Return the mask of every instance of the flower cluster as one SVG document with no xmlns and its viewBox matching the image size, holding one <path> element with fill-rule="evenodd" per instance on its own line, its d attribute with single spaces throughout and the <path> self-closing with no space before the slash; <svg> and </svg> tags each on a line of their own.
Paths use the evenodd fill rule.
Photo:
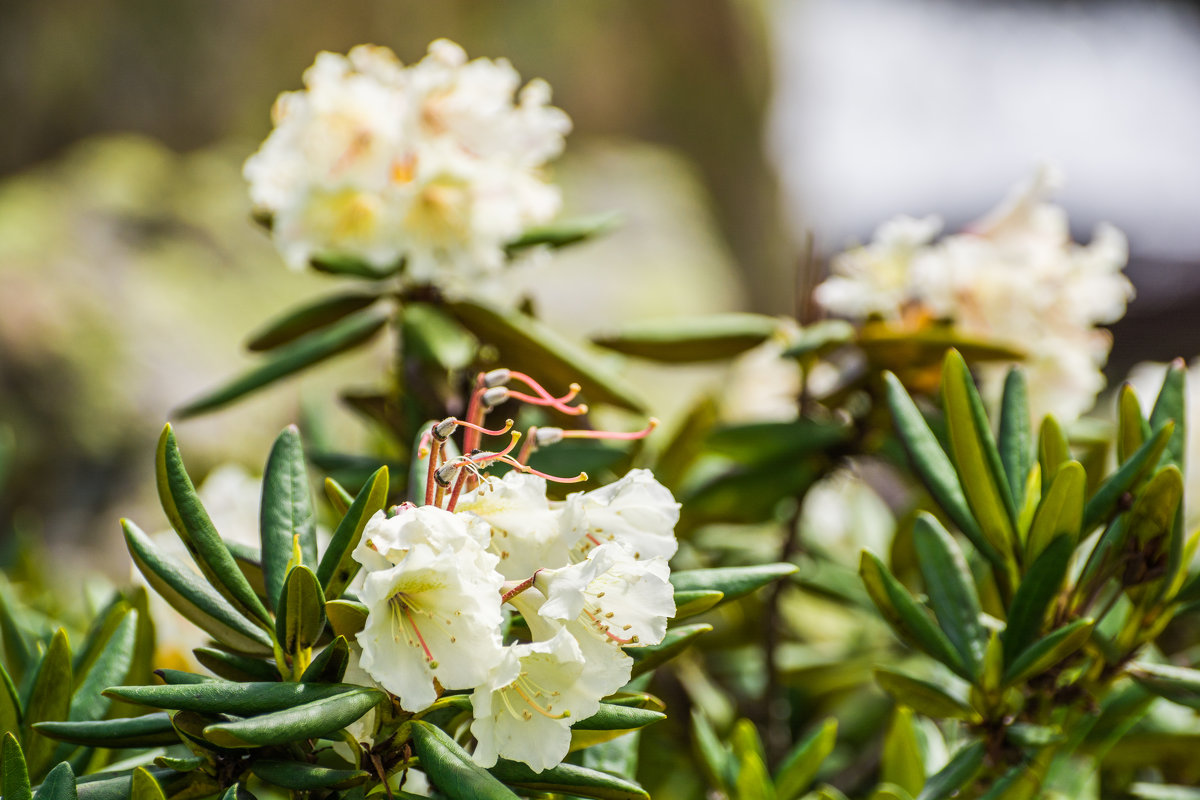
<svg viewBox="0 0 1200 800">
<path fill-rule="evenodd" d="M 878 317 L 892 322 L 922 324 L 932 319 L 949 321 L 962 334 L 1007 346 L 1023 354 L 1034 414 L 1053 413 L 1069 421 L 1088 409 L 1105 383 L 1101 371 L 1112 344 L 1108 333 L 1095 326 L 1114 322 L 1122 316 L 1134 290 L 1122 271 L 1128 258 L 1125 236 L 1111 225 L 1098 225 L 1091 243 L 1085 246 L 1072 242 L 1065 210 L 1045 201 L 1055 181 L 1044 169 L 1028 184 L 1017 189 L 1004 204 L 962 232 L 935 240 L 943 224 L 935 217 L 920 219 L 901 217 L 881 225 L 872 243 L 842 254 L 833 260 L 831 277 L 815 289 L 815 299 L 829 312 L 855 319 Z M 980 372 L 987 392 L 998 397 L 1006 366 L 988 365 Z"/>
<path fill-rule="evenodd" d="M 271 216 L 274 240 L 289 265 L 298 270 L 316 256 L 351 256 L 382 270 L 404 261 L 413 280 L 492 270 L 503 264 L 504 245 L 532 225 L 547 221 L 559 210 L 560 193 L 538 173 L 543 164 L 560 153 L 571 122 L 564 112 L 549 105 L 549 85 L 535 79 L 519 90 L 520 77 L 507 60 L 467 59 L 464 51 L 451 41 L 433 41 L 424 60 L 405 68 L 387 48 L 362 45 L 343 56 L 323 51 L 304 75 L 305 90 L 281 94 L 273 109 L 274 130 L 244 167 L 252 200 L 259 212 Z"/>
<path fill-rule="evenodd" d="M 475 448 L 482 434 L 508 434 L 512 422 L 494 432 L 481 427 L 488 409 L 513 398 L 577 414 L 586 407 L 568 405 L 578 388 L 565 397 L 554 397 L 526 376 L 503 370 L 480 376 L 466 420 L 448 419 L 432 427 L 422 446 L 429 458 L 424 505 L 408 503 L 370 519 L 353 557 L 363 566 L 361 598 L 370 611 L 359 637 L 362 669 L 412 713 L 428 708 L 443 691 L 471 690 L 476 760 L 489 767 L 501 757 L 524 762 L 538 772 L 559 764 L 570 748 L 570 725 L 597 712 L 601 700 L 629 682 L 633 661 L 622 648 L 660 643 L 675 609 L 667 561 L 675 552 L 679 504 L 646 470 L 634 470 L 611 485 L 551 502 L 546 498 L 547 477 L 523 463 L 530 450 L 510 455 L 521 435 L 513 431 L 510 446 L 495 453 Z M 545 445 L 571 435 L 601 438 L 634 438 L 647 434 L 654 426 L 629 434 L 553 428 L 530 429 L 527 441 Z M 450 435 L 464 427 L 464 457 L 450 457 Z M 506 642 L 503 630 L 517 612 L 526 630 Z M 502 477 L 485 474 L 485 468 L 503 462 L 514 468 Z M 535 394 L 520 393 L 503 385 L 511 381 L 527 382 Z"/>
</svg>

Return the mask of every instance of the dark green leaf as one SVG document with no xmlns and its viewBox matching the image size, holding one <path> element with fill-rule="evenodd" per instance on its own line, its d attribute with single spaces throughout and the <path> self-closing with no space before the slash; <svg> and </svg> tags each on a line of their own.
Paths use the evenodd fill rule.
<svg viewBox="0 0 1200 800">
<path fill-rule="evenodd" d="M 821 766 L 832 752 L 836 741 L 838 724 L 836 719 L 831 718 L 826 720 L 810 734 L 799 742 L 784 758 L 775 775 L 775 788 L 779 800 L 798 800 L 815 779 Z"/>
<path fill-rule="evenodd" d="M 543 245 L 557 249 L 586 241 L 611 232 L 619 226 L 621 215 L 613 213 L 560 220 L 547 225 L 529 228 L 519 237 L 506 246 L 510 254 L 526 248 Z"/>
<path fill-rule="evenodd" d="M 281 679 L 275 663 L 212 648 L 200 647 L 193 650 L 194 655 L 201 665 L 224 679 L 241 682 L 250 681 L 273 681 Z"/>
<path fill-rule="evenodd" d="M 1066 625 L 1037 641 L 1020 654 L 1005 671 L 1003 681 L 1005 685 L 1015 685 L 1043 672 L 1071 655 L 1084 645 L 1091 635 L 1095 623 L 1090 619 L 1080 619 Z"/>
<path fill-rule="evenodd" d="M 0 663 L 0 733 L 11 732 L 15 734 L 20 730 L 22 711 L 16 688 L 3 665 Z"/>
<path fill-rule="evenodd" d="M 348 643 L 345 637 L 339 636 L 313 659 L 300 678 L 301 682 L 308 683 L 337 683 L 342 681 L 349 662 L 350 651 Z"/>
<path fill-rule="evenodd" d="M 274 319 L 250 336 L 246 346 L 250 351 L 266 351 L 293 341 L 301 336 L 325 327 L 354 312 L 373 304 L 379 299 L 379 295 L 351 292 L 326 296 L 292 310 Z"/>
<path fill-rule="evenodd" d="M 221 682 L 220 679 L 201 674 L 164 668 L 154 670 L 154 674 L 160 678 L 166 684 L 172 686 L 177 686 L 214 683 Z"/>
<path fill-rule="evenodd" d="M 676 591 L 674 597 L 676 608 L 674 620 L 679 620 L 705 612 L 720 603 L 724 598 L 724 593 L 716 591 L 692 590 L 694 591 Z"/>
<path fill-rule="evenodd" d="M 939 686 L 895 671 L 883 668 L 876 668 L 874 675 L 877 683 L 900 704 L 908 707 L 921 714 L 938 719 L 957 719 L 977 722 L 981 719 L 979 713 L 966 703 L 949 695 Z"/>
<path fill-rule="evenodd" d="M 370 280 L 383 280 L 397 274 L 403 270 L 406 262 L 402 259 L 393 265 L 382 267 L 377 267 L 351 255 L 330 253 L 317 256 L 310 259 L 310 265 L 315 271 L 333 275 L 358 277 Z"/>
<path fill-rule="evenodd" d="M 1068 536 L 1059 536 L 1050 543 L 1030 568 L 1020 585 L 1009 609 L 1007 625 L 1001 635 L 1006 667 L 1011 667 L 1019 656 L 1040 636 L 1047 611 L 1060 589 L 1070 560 L 1075 548 L 1073 539 Z"/>
<path fill-rule="evenodd" d="M 233 722 L 222 722 L 204 728 L 204 737 L 218 745 L 226 747 L 275 745 L 325 736 L 338 731 L 362 717 L 383 698 L 383 694 L 375 689 L 358 688 L 301 705 Z M 309 684 L 298 684 L 302 686 L 322 687 L 327 685 Z"/>
<path fill-rule="evenodd" d="M 853 340 L 855 333 L 855 326 L 844 320 L 823 320 L 806 326 L 790 338 L 789 345 L 782 355 L 786 357 L 801 359 L 806 357 L 820 355 Z"/>
<path fill-rule="evenodd" d="M 289 425 L 279 434 L 273 446 L 264 471 L 260 517 L 261 556 L 266 596 L 271 610 L 277 610 L 289 563 L 292 557 L 294 536 L 298 538 L 303 563 L 315 567 L 317 563 L 316 527 L 304 454 L 299 429 L 294 425 Z"/>
<path fill-rule="evenodd" d="M 78 796 L 74 774 L 69 763 L 63 761 L 51 770 L 37 790 L 34 796 L 34 800 L 77 800 Z"/>
<path fill-rule="evenodd" d="M 625 648 L 625 652 L 633 658 L 632 677 L 636 677 L 675 657 L 688 647 L 695 638 L 712 630 L 712 626 L 707 624 L 693 624 L 669 629 L 661 642 L 656 645 Z"/>
<path fill-rule="evenodd" d="M 362 784 L 371 777 L 369 772 L 358 770 L 341 770 L 292 761 L 281 761 L 260 760 L 253 762 L 252 773 L 267 783 L 287 789 L 298 791 L 309 791 L 319 789 L 341 789 Z"/>
<path fill-rule="evenodd" d="M 285 710 L 341 694 L 349 693 L 361 688 L 350 684 L 240 683 L 221 681 L 211 681 L 206 683 L 181 685 L 112 687 L 106 691 L 108 695 L 141 705 L 167 709 L 219 714 L 223 713 L 244 716 Z"/>
<path fill-rule="evenodd" d="M 1169 367 L 1151 413 L 1149 422 L 1151 427 L 1157 430 L 1169 421 L 1174 423 L 1174 431 L 1162 455 L 1161 465 L 1173 465 L 1182 469 L 1186 439 L 1186 398 L 1187 368 L 1182 359 L 1176 359 Z"/>
<path fill-rule="evenodd" d="M 109 686 L 123 682 L 129 677 L 135 645 L 139 613 L 129 608 L 120 623 L 107 640 L 102 651 L 85 674 L 75 676 L 78 686 L 71 701 L 69 719 L 73 721 L 86 721 L 102 719 L 109 711 L 112 702 L 101 693 Z"/>
<path fill-rule="evenodd" d="M 472 758 L 441 729 L 420 721 L 412 721 L 412 739 L 414 747 L 421 760 L 421 766 L 435 788 L 452 800 L 519 800 L 516 795 L 488 772 L 476 764 Z"/>
<path fill-rule="evenodd" d="M 649 796 L 641 787 L 625 779 L 601 772 L 565 763 L 541 772 L 535 772 L 523 763 L 502 760 L 488 771 L 505 784 L 543 792 L 557 792 L 576 797 L 599 798 L 606 800 L 648 800 Z"/>
<path fill-rule="evenodd" d="M 37 722 L 66 720 L 68 716 L 73 688 L 70 652 L 65 631 L 59 629 L 54 635 L 37 671 L 24 717 L 22 740 L 24 753 L 30 775 L 35 779 L 43 774 L 52 763 L 56 742 L 36 732 L 33 727 Z"/>
<path fill-rule="evenodd" d="M 1002 402 L 998 442 L 1000 456 L 1011 493 L 1017 507 L 1022 504 L 1026 479 L 1033 462 L 1033 446 L 1025 377 L 1018 367 L 1010 368 L 1006 377 Z"/>
<path fill-rule="evenodd" d="M 406 353 L 426 362 L 435 364 L 446 370 L 464 369 L 474 360 L 480 344 L 458 322 L 434 306 L 426 303 L 411 302 L 403 305 L 402 336 Z"/>
<path fill-rule="evenodd" d="M 59 741 L 90 746 L 114 748 L 149 747 L 166 746 L 179 742 L 168 713 L 154 713 L 141 716 L 117 719 L 80 722 L 39 722 L 34 728 L 41 734 Z"/>
<path fill-rule="evenodd" d="M 675 571 L 669 577 L 677 595 L 683 592 L 722 592 L 724 601 L 734 600 L 746 595 L 774 581 L 794 574 L 798 569 L 794 564 L 776 563 L 747 567 L 736 567 Z"/>
<path fill-rule="evenodd" d="M 220 387 L 206 394 L 177 410 L 177 416 L 184 418 L 219 408 L 243 396 L 334 356 L 367 342 L 384 327 L 391 313 L 384 309 L 369 309 L 350 316 L 324 329 L 306 335 L 272 352 L 262 363 Z"/>
<path fill-rule="evenodd" d="M 1107 521 L 1117 508 L 1118 502 L 1125 493 L 1133 491 L 1135 487 L 1158 463 L 1174 433 L 1174 423 L 1168 422 L 1157 428 L 1141 447 L 1112 474 L 1094 493 L 1085 506 L 1083 528 L 1085 534 Z"/>
<path fill-rule="evenodd" d="M 720 427 L 708 436 L 706 443 L 708 450 L 741 463 L 756 464 L 785 459 L 799 459 L 811 453 L 823 452 L 848 440 L 853 432 L 851 427 L 841 423 L 801 419 L 790 422 L 762 422 Z"/>
<path fill-rule="evenodd" d="M 1157 695 L 1177 704 L 1200 710 L 1200 670 L 1169 665 L 1138 662 L 1130 666 L 1129 673 L 1137 683 Z"/>
<path fill-rule="evenodd" d="M 960 748 L 945 766 L 938 772 L 929 778 L 916 800 L 948 800 L 974 779 L 982 767 L 986 750 L 984 743 L 978 742 Z"/>
<path fill-rule="evenodd" d="M 573 730 L 600 731 L 627 731 L 641 728 L 666 718 L 665 714 L 657 711 L 631 706 L 618 705 L 609 703 L 601 703 L 599 710 L 593 715 L 572 725 Z"/>
<path fill-rule="evenodd" d="M 784 466 L 777 463 L 760 464 L 718 475 L 687 493 L 683 499 L 682 517 L 685 525 L 716 522 L 747 523 L 762 522 L 773 518 L 781 501 L 801 495 L 823 474 L 822 467 L 815 458 Z"/>
<path fill-rule="evenodd" d="M 33 795 L 30 784 L 30 780 L 25 759 L 20 744 L 12 732 L 4 734 L 2 749 L 2 783 L 0 783 L 0 791 L 5 800 L 32 800 Z"/>
<path fill-rule="evenodd" d="M 367 522 L 386 505 L 389 488 L 389 472 L 387 466 L 382 466 L 374 473 L 351 503 L 339 523 L 318 567 L 317 575 L 326 597 L 332 600 L 338 597 L 357 572 L 359 565 L 351 556 L 359 542 Z"/>
<path fill-rule="evenodd" d="M 293 654 L 312 647 L 316 643 L 326 624 L 325 602 L 319 581 L 311 569 L 299 564 L 289 571 L 279 602 L 279 609 L 276 621 L 276 634 L 277 640 L 286 653 Z"/>
<path fill-rule="evenodd" d="M 700 757 L 700 763 L 710 786 L 729 792 L 736 778 L 736 765 L 730 752 L 720 741 L 700 709 L 694 707 L 692 711 L 692 738 Z"/>
<path fill-rule="evenodd" d="M 921 512 L 915 521 L 913 529 L 914 542 L 919 564 L 931 605 L 944 632 L 961 656 L 968 670 L 973 674 L 978 674 L 988 637 L 980 620 L 982 611 L 973 578 L 962 553 L 952 536 L 929 514 Z"/>
<path fill-rule="evenodd" d="M 693 317 L 677 317 L 640 321 L 593 337 L 593 342 L 601 346 L 624 354 L 666 363 L 688 363 L 731 358 L 766 341 L 780 328 L 779 320 L 765 315 L 732 312 Z"/>
</svg>

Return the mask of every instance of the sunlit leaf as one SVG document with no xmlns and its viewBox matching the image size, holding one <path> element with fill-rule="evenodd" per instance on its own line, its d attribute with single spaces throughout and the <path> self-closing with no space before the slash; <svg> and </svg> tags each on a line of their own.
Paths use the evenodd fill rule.
<svg viewBox="0 0 1200 800">
<path fill-rule="evenodd" d="M 412 743 L 421 760 L 422 769 L 428 776 L 434 787 L 452 800 L 517 800 L 517 796 L 500 781 L 477 764 L 458 744 L 439 728 L 420 721 L 412 721 Z"/>
<path fill-rule="evenodd" d="M 304 453 L 299 430 L 295 425 L 289 425 L 279 434 L 273 446 L 264 471 L 260 515 L 261 559 L 268 605 L 274 610 L 278 609 L 289 563 L 292 556 L 294 536 L 298 538 L 303 563 L 315 568 L 317 561 L 316 526 Z"/>
<path fill-rule="evenodd" d="M 350 292 L 325 296 L 289 311 L 270 321 L 249 337 L 246 346 L 250 351 L 266 351 L 288 343 L 306 334 L 326 327 L 352 313 L 379 301 L 379 295 L 356 292 Z"/>
<path fill-rule="evenodd" d="M 204 737 L 220 746 L 235 747 L 244 745 L 255 746 L 277 745 L 325 736 L 341 729 L 359 719 L 382 699 L 382 693 L 377 690 L 359 687 L 308 703 L 233 722 L 224 722 L 210 725 L 204 729 Z M 299 684 L 303 686 L 323 687 L 327 685 L 311 684 Z"/>
</svg>

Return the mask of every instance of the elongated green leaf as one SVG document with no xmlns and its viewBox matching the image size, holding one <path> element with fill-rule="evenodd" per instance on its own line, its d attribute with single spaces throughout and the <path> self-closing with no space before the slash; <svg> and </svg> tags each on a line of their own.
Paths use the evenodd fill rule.
<svg viewBox="0 0 1200 800">
<path fill-rule="evenodd" d="M 310 683 L 337 683 L 342 681 L 349 663 L 350 651 L 348 643 L 345 637 L 339 635 L 335 640 L 317 655 L 305 670 L 300 678 L 301 682 Z"/>
<path fill-rule="evenodd" d="M 78 796 L 74 773 L 69 763 L 62 762 L 52 769 L 34 794 L 34 800 L 77 800 Z"/>
<path fill-rule="evenodd" d="M 655 710 L 609 703 L 601 703 L 600 709 L 593 715 L 572 725 L 572 729 L 598 731 L 627 731 L 641 728 L 666 718 L 665 714 Z"/>
<path fill-rule="evenodd" d="M 108 639 L 102 651 L 85 674 L 76 677 L 78 684 L 70 704 L 69 719 L 73 721 L 86 721 L 102 719 L 109 711 L 112 702 L 101 693 L 109 686 L 123 682 L 129 677 L 134 653 L 139 615 L 136 610 L 129 609 L 116 629 Z"/>
<path fill-rule="evenodd" d="M 199 684 L 221 683 L 220 679 L 206 675 L 171 669 L 161 668 L 154 671 L 155 675 L 159 677 L 167 686 L 187 686 Z"/>
<path fill-rule="evenodd" d="M 625 648 L 625 652 L 633 658 L 632 677 L 636 677 L 675 657 L 690 645 L 695 638 L 712 630 L 712 626 L 707 624 L 692 624 L 669 629 L 661 642 L 656 645 Z"/>
<path fill-rule="evenodd" d="M 860 566 L 860 573 L 865 587 L 875 606 L 901 639 L 936 659 L 967 680 L 973 680 L 974 676 L 967 667 L 961 656 L 947 637 L 934 622 L 930 615 L 892 575 L 878 558 L 867 551 L 863 551 Z"/>
<path fill-rule="evenodd" d="M 144 533 L 128 520 L 122 520 L 126 544 L 134 563 L 153 589 L 186 618 L 224 644 L 238 651 L 256 653 L 271 653 L 273 644 L 267 634 L 236 611 L 224 598 L 196 576 L 190 569 L 161 553 Z"/>
<path fill-rule="evenodd" d="M 884 738 L 880 777 L 881 782 L 895 784 L 910 795 L 915 795 L 920 792 L 924 785 L 926 776 L 923 757 L 919 745 L 911 711 L 903 706 L 897 708 Z"/>
<path fill-rule="evenodd" d="M 585 395 L 590 401 L 606 403 L 640 412 L 642 404 L 620 375 L 589 349 L 558 333 L 536 320 L 518 312 L 504 312 L 469 301 L 449 302 L 445 308 L 480 340 L 496 347 L 505 366 L 535 375 L 553 391 L 555 387 L 566 387 L 576 382 L 583 386 Z"/>
<path fill-rule="evenodd" d="M 353 551 L 361 539 L 362 533 L 369 520 L 386 505 L 389 488 L 389 472 L 387 466 L 382 466 L 374 473 L 347 508 L 318 566 L 317 576 L 327 599 L 336 599 L 357 573 L 360 564 L 352 558 Z"/>
<path fill-rule="evenodd" d="M 874 792 L 870 795 L 870 800 L 912 800 L 912 795 L 898 785 L 891 783 L 884 783 L 877 787 Z"/>
<path fill-rule="evenodd" d="M 960 748 L 945 766 L 930 778 L 916 800 L 947 800 L 952 797 L 972 780 L 982 768 L 986 751 L 984 743 L 978 742 Z"/>
<path fill-rule="evenodd" d="M 43 774 L 52 763 L 56 742 L 38 733 L 33 727 L 37 722 L 66 720 L 68 716 L 73 688 L 70 651 L 65 632 L 60 628 L 54 635 L 40 664 L 34 681 L 25 713 L 22 737 L 24 754 L 31 777 L 35 779 Z"/>
<path fill-rule="evenodd" d="M 813 453 L 822 452 L 849 440 L 853 433 L 852 427 L 843 423 L 800 419 L 788 422 L 764 422 L 725 426 L 714 430 L 707 438 L 706 444 L 709 451 L 744 464 L 760 464 L 781 459 L 796 460 Z"/>
<path fill-rule="evenodd" d="M 154 713 L 142 716 L 108 720 L 76 722 L 44 722 L 36 724 L 34 729 L 41 734 L 59 741 L 89 746 L 115 748 L 152 747 L 172 745 L 180 741 L 167 713 Z"/>
<path fill-rule="evenodd" d="M 1034 564 L 1045 549 L 1060 536 L 1066 536 L 1073 546 L 1079 540 L 1083 520 L 1087 475 L 1082 465 L 1075 461 L 1068 461 L 1059 467 L 1055 479 L 1037 507 L 1026 542 L 1025 561 L 1027 565 Z"/>
<path fill-rule="evenodd" d="M 287 789 L 299 791 L 310 791 L 318 789 L 342 789 L 361 784 L 370 778 L 370 773 L 360 770 L 341 770 L 292 761 L 257 760 L 252 767 L 252 773 L 266 782 Z"/>
<path fill-rule="evenodd" d="M 818 356 L 853 340 L 855 333 L 855 327 L 847 321 L 830 319 L 816 322 L 805 326 L 797 333 L 789 337 L 789 345 L 782 355 L 789 358 L 802 359 L 813 356 Z"/>
<path fill-rule="evenodd" d="M 640 321 L 594 337 L 592 341 L 601 346 L 624 354 L 667 363 L 684 363 L 717 360 L 731 358 L 767 340 L 779 327 L 779 320 L 768 316 L 746 313 L 726 313 L 692 317 L 678 317 Z"/>
<path fill-rule="evenodd" d="M 33 796 L 26 762 L 20 745 L 13 733 L 9 732 L 4 735 L 0 759 L 2 766 L 0 789 L 5 800 L 32 800 Z"/>
<path fill-rule="evenodd" d="M 1039 464 L 1041 469 L 1043 494 L 1048 492 L 1060 466 L 1071 459 L 1069 443 L 1058 422 L 1053 416 L 1048 416 L 1043 419 L 1039 433 L 1038 452 Z"/>
<path fill-rule="evenodd" d="M 724 598 L 724 594 L 718 591 L 692 590 L 694 591 L 676 591 L 674 595 L 676 610 L 673 620 L 679 620 L 705 612 L 720 603 Z"/>
<path fill-rule="evenodd" d="M 273 610 L 277 609 L 293 550 L 293 537 L 298 537 L 303 563 L 316 567 L 317 561 L 316 528 L 304 453 L 299 430 L 295 425 L 289 425 L 278 436 L 273 446 L 264 471 L 260 517 L 261 557 L 268 604 Z"/>
<path fill-rule="evenodd" d="M 420 721 L 412 721 L 412 742 L 421 762 L 422 768 L 435 788 L 452 800 L 517 800 L 517 795 L 487 771 L 477 765 L 471 757 L 441 729 Z"/>
<path fill-rule="evenodd" d="M 943 398 L 953 458 L 969 505 L 985 536 L 996 551 L 1008 558 L 1014 547 L 1016 514 L 1015 505 L 982 404 L 966 363 L 956 351 L 949 351 L 943 366 Z"/>
<path fill-rule="evenodd" d="M 132 787 L 132 772 L 103 772 L 94 774 L 81 776 L 76 779 L 78 800 L 128 800 Z M 201 772 L 193 772 L 185 776 L 170 768 L 153 766 L 143 768 L 162 786 L 167 787 L 171 794 L 190 792 L 187 796 L 198 797 L 215 796 L 220 788 L 212 778 Z"/>
<path fill-rule="evenodd" d="M 614 212 L 559 220 L 546 225 L 529 228 L 519 237 L 506 246 L 510 254 L 535 246 L 548 246 L 556 249 L 580 243 L 609 233 L 619 227 L 621 215 Z"/>
<path fill-rule="evenodd" d="M 216 409 L 259 389 L 334 356 L 367 342 L 383 328 L 391 315 L 386 309 L 369 309 L 351 315 L 328 327 L 303 336 L 288 344 L 273 351 L 265 361 L 222 386 L 196 399 L 176 411 L 177 416 L 185 418 Z"/>
<path fill-rule="evenodd" d="M 1128 529 L 1131 536 L 1144 546 L 1158 539 L 1169 536 L 1183 493 L 1183 479 L 1180 471 L 1174 464 L 1159 470 L 1139 493 L 1129 514 Z"/>
<path fill-rule="evenodd" d="M 4 665 L 0 663 L 0 734 L 10 732 L 15 734 L 19 732 L 22 719 L 22 711 L 16 688 Z"/>
<path fill-rule="evenodd" d="M 478 341 L 455 320 L 434 306 L 426 303 L 410 302 L 403 306 L 402 338 L 406 354 L 446 370 L 457 370 L 467 368 L 475 358 L 479 347 Z"/>
<path fill-rule="evenodd" d="M 505 784 L 543 792 L 558 792 L 576 797 L 599 798 L 606 800 L 648 800 L 649 796 L 641 787 L 627 780 L 602 772 L 564 763 L 539 773 L 521 763 L 502 760 L 488 771 Z"/>
<path fill-rule="evenodd" d="M 1200 670 L 1168 665 L 1138 662 L 1131 665 L 1129 673 L 1134 680 L 1149 691 L 1174 703 L 1196 709 L 1200 709 Z"/>
<path fill-rule="evenodd" d="M 1020 507 L 1023 500 L 1026 480 L 1033 463 L 1033 447 L 1026 382 L 1022 371 L 1015 367 L 1010 369 L 1006 377 L 1001 408 L 998 445 L 1001 460 L 1015 506 Z"/>
<path fill-rule="evenodd" d="M 325 608 L 329 625 L 334 634 L 350 639 L 363 629 L 368 612 L 367 606 L 359 602 L 343 600 L 334 600 L 326 603 Z"/>
<path fill-rule="evenodd" d="M 403 258 L 394 264 L 382 267 L 378 267 L 354 256 L 336 253 L 327 253 L 311 258 L 309 264 L 315 271 L 340 276 L 349 276 L 378 281 L 391 277 L 399 273 L 404 269 L 406 262 Z"/>
<path fill-rule="evenodd" d="M 297 707 L 341 694 L 351 693 L 361 688 L 350 684 L 250 683 L 239 683 L 220 681 L 211 681 L 202 684 L 110 687 L 105 694 L 141 705 L 174 710 L 183 710 L 214 714 L 224 713 L 242 716 L 268 713 Z"/>
<path fill-rule="evenodd" d="M 953 538 L 934 517 L 922 511 L 914 522 L 913 536 L 919 564 L 931 605 L 943 630 L 973 675 L 978 673 L 987 639 L 987 634 L 980 621 L 982 611 L 974 581 L 964 556 Z"/>
<path fill-rule="evenodd" d="M 334 479 L 327 477 L 324 482 L 326 496 L 335 512 L 340 515 L 344 515 L 348 510 L 354 499 L 352 495 Z"/>
<path fill-rule="evenodd" d="M 357 292 L 351 292 L 326 296 L 289 311 L 269 322 L 250 336 L 246 346 L 250 351 L 265 351 L 289 343 L 306 334 L 323 328 L 342 319 L 349 314 L 371 305 L 379 300 L 379 295 Z"/>
<path fill-rule="evenodd" d="M 695 570 L 674 571 L 670 576 L 670 580 L 677 594 L 684 592 L 721 592 L 724 596 L 722 602 L 740 598 L 774 581 L 794 574 L 798 568 L 793 564 L 775 563 L 749 567 L 735 567 Z"/>
<path fill-rule="evenodd" d="M 998 553 L 986 539 L 969 506 L 955 468 L 902 384 L 892 373 L 885 373 L 888 402 L 897 432 L 915 470 L 937 503 L 983 556 L 996 565 L 1004 564 Z"/>
<path fill-rule="evenodd" d="M 171 425 L 167 423 L 157 444 L 156 471 L 159 498 L 165 513 L 195 562 L 211 585 L 247 618 L 269 624 L 271 620 L 269 614 L 240 570 L 228 548 L 220 537 L 202 504 L 184 465 Z"/>
<path fill-rule="evenodd" d="M 1151 432 L 1149 423 L 1142 414 L 1140 402 L 1134 389 L 1129 383 L 1125 383 L 1120 390 L 1118 404 L 1118 422 L 1117 445 L 1118 463 L 1124 463 L 1144 442 Z"/>
<path fill-rule="evenodd" d="M 28 670 L 33 666 L 36 657 L 33 645 L 17 619 L 12 606 L 12 600 L 5 585 L 0 585 L 0 632 L 2 636 L 5 659 L 4 667 L 16 681 L 22 682 Z"/>
<path fill-rule="evenodd" d="M 1176 359 L 1170 364 L 1151 413 L 1149 422 L 1151 427 L 1157 430 L 1169 421 L 1174 423 L 1174 431 L 1162 455 L 1161 465 L 1172 465 L 1182 469 L 1186 438 L 1186 398 L 1187 368 L 1182 359 Z"/>
<path fill-rule="evenodd" d="M 297 565 L 289 572 L 279 602 L 279 611 L 276 621 L 276 634 L 279 644 L 288 654 L 311 648 L 315 644 L 326 625 L 325 600 L 320 584 L 315 574 L 307 566 Z"/>
<path fill-rule="evenodd" d="M 193 649 L 193 653 L 200 664 L 215 674 L 228 680 L 241 682 L 248 681 L 273 681 L 281 679 L 275 663 L 212 648 L 201 647 Z"/>
<path fill-rule="evenodd" d="M 1007 625 L 1001 634 L 1006 668 L 1011 666 L 1041 634 L 1042 626 L 1051 603 L 1060 590 L 1069 562 L 1074 551 L 1074 542 L 1070 536 L 1060 536 L 1050 543 L 1030 568 L 1020 585 L 1009 609 Z"/>
<path fill-rule="evenodd" d="M 815 779 L 822 765 L 832 752 L 836 741 L 838 720 L 831 718 L 826 720 L 810 734 L 801 740 L 784 758 L 775 775 L 775 789 L 779 800 L 798 800 Z"/>
<path fill-rule="evenodd" d="M 1094 621 L 1090 619 L 1080 619 L 1060 628 L 1034 643 L 1021 653 L 1005 671 L 1004 678 L 1004 685 L 1015 685 L 1043 672 L 1071 655 L 1084 645 L 1090 636 L 1094 627 Z"/>
<path fill-rule="evenodd" d="M 695 706 L 692 711 L 692 738 L 696 749 L 700 756 L 700 765 L 710 786 L 729 793 L 736 778 L 736 764 L 730 751 L 722 744 L 701 710 Z"/>
<path fill-rule="evenodd" d="M 167 800 L 162 788 L 152 775 L 144 768 L 139 767 L 134 769 L 131 777 L 130 800 Z"/>
<path fill-rule="evenodd" d="M 908 707 L 919 713 L 938 719 L 958 719 L 974 722 L 980 721 L 980 714 L 966 703 L 949 695 L 938 685 L 885 668 L 876 668 L 874 673 L 877 684 L 900 704 Z"/>
<path fill-rule="evenodd" d="M 1085 506 L 1083 528 L 1085 534 L 1106 521 L 1114 512 L 1121 497 L 1127 492 L 1133 491 L 1135 487 L 1158 463 L 1174 433 L 1174 423 L 1166 422 L 1155 430 L 1142 446 L 1111 475 L 1094 493 Z"/>
<path fill-rule="evenodd" d="M 375 689 L 357 688 L 352 690 L 293 707 L 234 722 L 212 724 L 204 729 L 204 737 L 218 745 L 227 747 L 275 745 L 325 736 L 340 730 L 360 718 L 383 698 L 383 694 Z M 309 686 L 323 686 L 318 684 L 299 684 Z"/>
</svg>

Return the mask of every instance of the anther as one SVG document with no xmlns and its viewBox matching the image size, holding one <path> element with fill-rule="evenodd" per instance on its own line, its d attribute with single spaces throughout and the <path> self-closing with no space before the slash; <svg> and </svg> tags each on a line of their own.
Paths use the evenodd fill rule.
<svg viewBox="0 0 1200 800">
<path fill-rule="evenodd" d="M 499 368 L 483 374 L 483 385 L 488 388 L 493 388 L 505 386 L 512 379 L 512 374 L 511 370 L 504 368 Z"/>
<path fill-rule="evenodd" d="M 443 488 L 448 488 L 459 466 L 458 464 L 452 462 L 444 465 L 436 470 L 434 474 L 435 481 Z"/>
<path fill-rule="evenodd" d="M 483 394 L 481 402 L 484 408 L 489 411 L 506 402 L 510 399 L 511 394 L 508 389 L 501 386 L 497 386 L 486 390 Z"/>
<path fill-rule="evenodd" d="M 458 426 L 458 421 L 453 417 L 448 417 L 434 425 L 431 431 L 434 438 L 441 442 L 445 442 L 454 432 Z"/>
<path fill-rule="evenodd" d="M 551 445 L 562 441 L 564 437 L 564 430 L 560 427 L 537 427 L 534 439 L 537 447 L 541 447 Z"/>
</svg>

